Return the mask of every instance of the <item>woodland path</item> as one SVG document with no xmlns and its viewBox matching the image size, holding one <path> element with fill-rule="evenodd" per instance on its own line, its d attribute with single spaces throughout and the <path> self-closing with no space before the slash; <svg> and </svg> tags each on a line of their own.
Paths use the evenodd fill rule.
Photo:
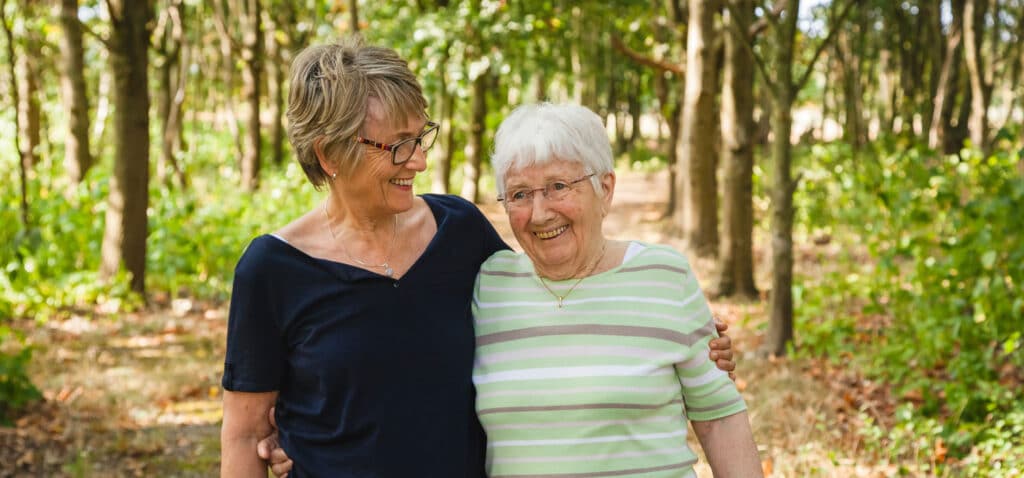
<svg viewBox="0 0 1024 478">
<path fill-rule="evenodd" d="M 114 316 L 85 311 L 41 324 L 25 321 L 15 324 L 36 348 L 30 374 L 48 400 L 32 408 L 13 428 L 0 428 L 0 476 L 166 476 L 187 477 L 216 476 L 219 464 L 220 379 L 226 326 L 226 305 L 155 297 L 150 310 Z M 765 329 L 764 303 L 712 302 L 715 314 L 731 324 L 730 334 L 739 353 L 739 384 L 750 408 L 750 415 L 766 469 L 774 476 L 889 476 L 895 469 L 859 456 L 865 443 L 850 427 L 857 410 L 884 408 L 890 401 L 878 387 L 824 364 L 760 358 L 754 353 Z M 664 232 L 666 222 L 660 219 L 667 190 L 665 173 L 623 173 L 619 177 L 613 208 L 605 224 L 609 237 L 672 244 L 678 248 L 680 244 Z M 510 244 L 514 243 L 500 206 L 491 202 L 481 207 Z M 709 261 L 691 260 L 700 279 L 705 283 L 714 264 Z M 767 265 L 757 258 L 758 283 L 763 289 L 767 283 Z M 813 260 L 814 253 L 797 254 L 801 261 Z M 704 466 L 698 470 L 703 478 L 711 473 Z M 768 243 L 761 238 L 755 238 L 756 245 Z"/>
</svg>

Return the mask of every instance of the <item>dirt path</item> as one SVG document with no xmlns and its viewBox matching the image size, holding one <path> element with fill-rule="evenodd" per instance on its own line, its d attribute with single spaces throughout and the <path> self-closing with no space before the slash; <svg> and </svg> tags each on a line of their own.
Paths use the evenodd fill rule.
<svg viewBox="0 0 1024 478">
<path fill-rule="evenodd" d="M 216 476 L 219 462 L 220 378 L 226 320 L 226 305 L 197 304 L 182 300 L 148 312 L 113 318 L 75 316 L 63 321 L 17 324 L 37 349 L 31 375 L 48 400 L 11 428 L 0 428 L 0 477 L 13 476 Z M 851 407 L 844 403 L 843 390 L 814 377 L 821 375 L 821 364 L 796 364 L 782 360 L 758 359 L 753 352 L 760 342 L 764 327 L 763 303 L 746 304 L 716 301 L 712 306 L 718 316 L 729 322 L 739 355 L 739 385 L 744 394 L 766 469 L 774 476 L 886 476 L 895 471 L 883 465 L 865 466 L 857 454 L 864 444 L 843 421 L 843 412 Z M 648 199 L 666 197 L 665 174 L 626 174 L 620 175 L 613 210 L 605 224 L 608 237 L 672 244 L 678 248 L 679 242 L 666 235 L 660 216 L 665 202 Z M 509 243 L 514 243 L 500 205 L 488 204 L 482 208 Z M 708 277 L 712 263 L 692 261 L 700 279 Z M 699 470 L 701 476 L 711 476 L 705 466 Z M 762 275 L 768 268 L 760 263 L 756 267 Z"/>
</svg>

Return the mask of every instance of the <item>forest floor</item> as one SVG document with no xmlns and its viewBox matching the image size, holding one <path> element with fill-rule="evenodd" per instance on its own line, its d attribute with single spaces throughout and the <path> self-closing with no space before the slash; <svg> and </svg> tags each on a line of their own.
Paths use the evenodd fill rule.
<svg viewBox="0 0 1024 478">
<path fill-rule="evenodd" d="M 14 326 L 24 332 L 35 349 L 31 370 L 33 380 L 47 400 L 34 406 L 10 428 L 0 427 L 0 476 L 169 476 L 181 477 L 216 476 L 219 464 L 220 381 L 226 326 L 226 305 L 154 297 L 147 311 L 115 315 L 83 310 L 58 320 L 17 322 Z M 885 388 L 821 360 L 761 358 L 756 352 L 766 329 L 766 302 L 712 301 L 712 309 L 728 323 L 738 356 L 738 384 L 746 399 L 767 476 L 788 477 L 890 476 L 900 473 L 895 464 L 878 463 L 868 452 L 865 435 L 858 433 L 858 417 L 866 413 L 884 425 L 896 400 Z M 613 207 L 604 227 L 610 237 L 680 245 L 679 241 L 668 235 L 661 215 L 664 203 L 666 187 L 666 173 L 628 173 L 620 175 Z M 827 261 L 828 245 L 797 246 L 797 269 L 806 275 L 819 271 Z M 755 238 L 758 284 L 763 290 L 768 285 L 765 237 Z M 482 207 L 509 243 L 514 243 L 500 207 L 491 203 Z M 701 282 L 708 284 L 713 262 L 692 260 Z M 708 467 L 698 468 L 701 477 L 710 476 Z"/>
</svg>

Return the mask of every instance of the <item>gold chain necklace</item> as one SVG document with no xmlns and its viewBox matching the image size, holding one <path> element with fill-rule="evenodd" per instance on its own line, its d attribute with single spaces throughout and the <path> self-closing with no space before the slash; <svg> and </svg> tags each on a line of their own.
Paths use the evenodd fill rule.
<svg viewBox="0 0 1024 478">
<path fill-rule="evenodd" d="M 339 243 L 348 257 L 358 264 L 368 268 L 379 268 L 383 269 L 383 275 L 393 278 L 394 270 L 389 264 L 389 258 L 397 238 L 398 222 L 398 214 L 394 215 L 394 229 L 391 243 L 383 262 L 380 264 L 371 264 L 363 261 L 353 256 L 343 244 Z M 326 224 L 329 232 L 334 240 L 338 239 L 330 225 L 331 218 L 327 210 L 327 202 L 325 201 L 322 205 L 323 212 L 327 220 Z"/>
<path fill-rule="evenodd" d="M 557 299 L 557 306 L 560 310 L 564 307 L 563 302 L 583 280 L 591 275 L 603 258 L 606 250 L 607 242 L 603 246 L 598 258 L 586 274 L 579 278 L 569 289 L 564 295 L 558 295 L 547 285 L 543 277 L 538 274 L 538 277 L 543 287 L 553 296 Z"/>
</svg>

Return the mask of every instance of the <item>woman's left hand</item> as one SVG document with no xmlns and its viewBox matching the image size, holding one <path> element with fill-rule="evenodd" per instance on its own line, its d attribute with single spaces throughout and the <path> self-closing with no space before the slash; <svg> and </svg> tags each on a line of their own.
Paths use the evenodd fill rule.
<svg viewBox="0 0 1024 478">
<path fill-rule="evenodd" d="M 734 372 L 736 365 L 732 359 L 733 357 L 731 339 L 725 332 L 728 328 L 728 325 L 717 318 L 714 318 L 716 328 L 720 337 L 710 341 L 709 346 L 711 350 L 709 356 L 711 360 L 715 362 L 716 366 L 720 369 L 727 372 L 730 378 L 735 381 L 736 377 Z"/>
</svg>

